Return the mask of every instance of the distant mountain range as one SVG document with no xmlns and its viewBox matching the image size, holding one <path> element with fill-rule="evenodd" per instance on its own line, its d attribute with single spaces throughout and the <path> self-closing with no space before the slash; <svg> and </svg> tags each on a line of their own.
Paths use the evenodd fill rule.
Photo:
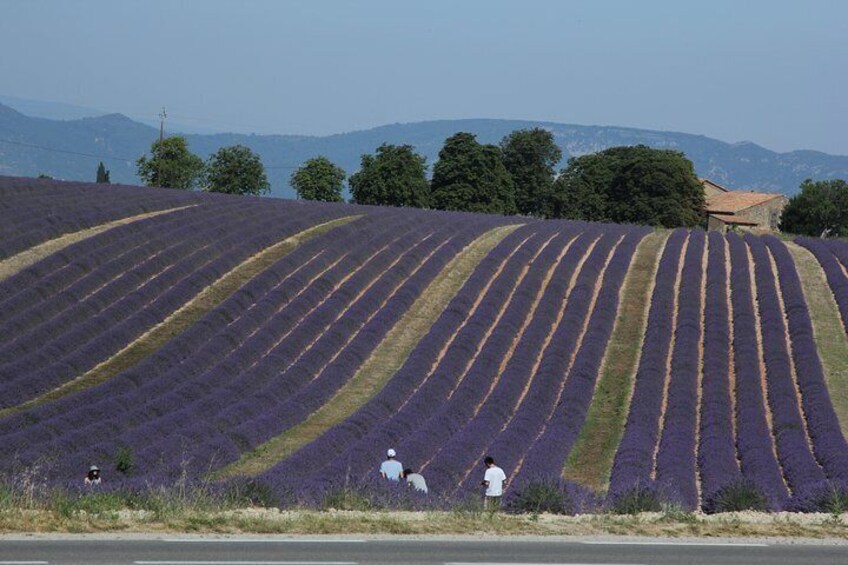
<svg viewBox="0 0 848 565">
<path fill-rule="evenodd" d="M 350 174 L 359 168 L 361 154 L 373 152 L 381 143 L 411 144 L 433 164 L 446 137 L 460 131 L 475 133 L 481 142 L 496 143 L 515 129 L 543 127 L 552 131 L 565 159 L 615 146 L 642 144 L 681 151 L 693 161 L 697 173 L 729 188 L 781 192 L 791 196 L 805 178 L 821 179 L 848 178 L 848 157 L 807 150 L 778 153 L 749 142 L 731 144 L 699 135 L 607 126 L 586 126 L 517 120 L 465 119 L 387 125 L 371 129 L 327 136 L 219 134 L 187 134 L 190 149 L 205 158 L 222 146 L 244 144 L 260 155 L 267 169 L 273 195 L 287 197 L 295 195 L 287 183 L 292 171 L 313 156 L 324 155 L 341 166 Z M 135 160 L 147 152 L 158 135 L 158 129 L 132 120 L 120 114 L 65 120 L 30 117 L 0 103 L 0 175 L 36 176 L 46 174 L 58 179 L 94 181 L 98 161 L 104 160 L 114 182 L 137 184 Z"/>
</svg>

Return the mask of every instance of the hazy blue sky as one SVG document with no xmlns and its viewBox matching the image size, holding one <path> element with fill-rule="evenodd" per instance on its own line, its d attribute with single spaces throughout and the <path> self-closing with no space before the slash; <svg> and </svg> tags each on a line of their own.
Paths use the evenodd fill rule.
<svg viewBox="0 0 848 565">
<path fill-rule="evenodd" d="M 173 120 L 238 132 L 328 134 L 390 123 L 445 118 L 518 118 L 582 124 L 617 125 L 698 133 L 728 141 L 750 140 L 776 150 L 807 148 L 848 155 L 848 1 L 731 1 L 725 0 L 541 1 L 454 0 L 390 1 L 76 1 L 0 0 L 0 94 L 69 103 L 152 118 L 164 104 Z"/>
</svg>

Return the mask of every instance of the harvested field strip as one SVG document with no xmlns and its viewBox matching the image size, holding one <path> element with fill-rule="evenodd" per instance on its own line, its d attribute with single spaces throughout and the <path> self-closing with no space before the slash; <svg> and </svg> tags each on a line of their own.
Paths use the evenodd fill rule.
<svg viewBox="0 0 848 565">
<path fill-rule="evenodd" d="M 49 402 L 103 382 L 131 367 L 158 349 L 232 294 L 252 278 L 305 241 L 358 218 L 360 216 L 347 216 L 309 228 L 271 246 L 246 260 L 202 291 L 192 300 L 109 359 L 77 378 L 40 396 L 19 405 L 0 411 L 0 417 Z"/>
<path fill-rule="evenodd" d="M 833 406 L 839 420 L 843 435 L 848 436 L 848 336 L 844 329 L 837 305 L 827 281 L 824 271 L 819 263 L 810 251 L 794 243 L 785 243 L 795 261 L 812 322 L 817 349 L 824 368 L 825 376 Z"/>
<path fill-rule="evenodd" d="M 97 235 L 113 228 L 161 215 L 168 214 L 192 206 L 185 206 L 141 214 L 106 223 L 101 225 L 61 236 L 43 243 L 0 261 L 0 282 L 50 255 L 78 242 Z"/>
<path fill-rule="evenodd" d="M 256 475 L 269 469 L 279 461 L 315 439 L 331 427 L 344 421 L 376 394 L 404 363 L 412 350 L 428 330 L 469 277 L 481 260 L 504 238 L 519 226 L 512 225 L 493 229 L 476 239 L 446 265 L 439 276 L 433 280 L 355 374 L 327 403 L 301 423 L 253 450 L 244 454 L 240 460 L 218 472 L 216 476 Z"/>
<path fill-rule="evenodd" d="M 620 292 L 619 311 L 586 421 L 565 466 L 565 477 L 598 491 L 603 491 L 608 487 L 613 459 L 623 432 L 633 387 L 633 383 L 646 323 L 658 263 L 669 234 L 656 232 L 646 236 L 640 244 Z"/>
</svg>

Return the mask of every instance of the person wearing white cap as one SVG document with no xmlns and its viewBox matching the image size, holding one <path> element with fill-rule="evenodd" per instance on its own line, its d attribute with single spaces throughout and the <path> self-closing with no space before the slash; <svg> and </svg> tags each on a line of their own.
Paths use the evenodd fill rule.
<svg viewBox="0 0 848 565">
<path fill-rule="evenodd" d="M 395 449 L 387 449 L 387 459 L 380 465 L 380 475 L 385 479 L 396 481 L 400 481 L 403 475 L 403 465 L 395 459 L 396 455 Z"/>
<path fill-rule="evenodd" d="M 95 465 L 91 465 L 87 474 L 84 480 L 84 483 L 86 486 L 97 485 L 101 484 L 101 480 L 100 469 Z"/>
</svg>

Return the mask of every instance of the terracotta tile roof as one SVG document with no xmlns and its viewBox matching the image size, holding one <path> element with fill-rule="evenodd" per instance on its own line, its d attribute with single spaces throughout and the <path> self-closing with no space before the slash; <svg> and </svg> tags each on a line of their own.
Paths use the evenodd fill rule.
<svg viewBox="0 0 848 565">
<path fill-rule="evenodd" d="M 737 216 L 730 214 L 726 214 L 714 213 L 709 215 L 718 219 L 727 224 L 740 225 L 755 226 L 759 224 L 757 222 L 747 218 L 743 216 Z"/>
<path fill-rule="evenodd" d="M 699 178 L 699 180 L 703 186 L 709 185 L 721 191 L 726 192 L 730 190 L 709 179 L 703 178 Z"/>
<path fill-rule="evenodd" d="M 782 194 L 765 193 L 734 191 L 717 194 L 707 197 L 706 206 L 706 211 L 712 213 L 717 213 L 734 214 L 751 207 L 759 205 L 776 198 L 782 198 Z"/>
</svg>

